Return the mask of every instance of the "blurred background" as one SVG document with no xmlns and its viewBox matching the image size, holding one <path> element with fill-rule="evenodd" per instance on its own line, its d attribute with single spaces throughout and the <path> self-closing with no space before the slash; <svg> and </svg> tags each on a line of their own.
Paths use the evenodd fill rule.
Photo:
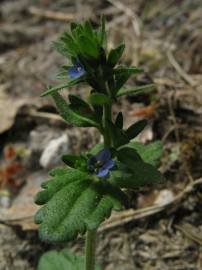
<svg viewBox="0 0 202 270">
<path fill-rule="evenodd" d="M 147 143 L 157 139 L 163 140 L 164 154 L 160 169 L 166 177 L 166 182 L 158 187 L 148 188 L 130 192 L 131 203 L 130 208 L 121 213 L 114 214 L 100 229 L 97 251 L 98 260 L 105 270 L 131 270 L 135 269 L 156 270 L 189 270 L 202 269 L 202 190 L 201 186 L 202 137 L 202 0 L 196 0 L 138 0 L 110 1 L 94 0 L 60 0 L 56 1 L 44 0 L 5 0 L 0 2 L 0 270 L 36 270 L 37 261 L 44 251 L 55 248 L 59 249 L 63 246 L 54 246 L 43 243 L 38 238 L 37 227 L 33 222 L 33 216 L 37 209 L 33 202 L 33 196 L 39 189 L 41 182 L 47 179 L 49 169 L 61 164 L 58 157 L 64 153 L 85 151 L 100 141 L 99 133 L 92 128 L 85 129 L 73 128 L 64 123 L 57 114 L 51 98 L 39 98 L 46 85 L 58 83 L 56 75 L 60 66 L 65 63 L 65 59 L 52 49 L 51 43 L 59 37 L 64 30 L 68 30 L 70 22 L 90 19 L 96 28 L 102 14 L 106 16 L 109 48 L 125 40 L 126 50 L 121 62 L 131 65 L 144 67 L 145 73 L 128 81 L 129 86 L 141 85 L 149 83 L 156 83 L 156 92 L 135 97 L 122 98 L 114 108 L 114 113 L 119 110 L 123 111 L 126 127 L 136 120 L 147 118 L 150 124 L 138 138 L 140 142 Z M 66 245 L 78 254 L 82 253 L 84 241 L 81 237 Z M 85 96 L 85 87 L 81 89 L 71 89 Z"/>
</svg>

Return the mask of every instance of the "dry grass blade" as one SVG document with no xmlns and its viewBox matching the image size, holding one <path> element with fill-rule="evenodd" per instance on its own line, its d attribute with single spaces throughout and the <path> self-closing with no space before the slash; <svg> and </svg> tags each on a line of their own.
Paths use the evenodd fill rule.
<svg viewBox="0 0 202 270">
<path fill-rule="evenodd" d="M 173 200 L 167 203 L 156 205 L 154 205 L 140 209 L 136 210 L 130 209 L 117 214 L 114 214 L 110 219 L 106 220 L 100 228 L 99 231 L 103 231 L 129 222 L 153 215 L 162 211 L 166 209 L 171 206 L 177 205 L 178 204 L 184 199 L 185 199 L 186 195 L 194 190 L 195 186 L 200 185 L 202 184 L 202 178 L 200 178 L 190 183 L 183 189 L 183 191 L 176 195 Z"/>
<path fill-rule="evenodd" d="M 176 225 L 175 227 L 179 230 L 188 238 L 192 240 L 200 245 L 202 245 L 202 236 L 201 238 L 198 232 L 197 232 L 195 227 L 190 224 L 186 223 L 182 225 Z"/>
<path fill-rule="evenodd" d="M 196 85 L 195 84 L 195 83 L 192 79 L 181 67 L 175 59 L 173 55 L 169 49 L 167 52 L 168 61 L 169 60 L 171 64 L 182 78 L 188 83 L 192 86 Z"/>
<path fill-rule="evenodd" d="M 121 2 L 116 0 L 108 0 L 108 2 L 109 2 L 119 10 L 125 13 L 127 17 L 129 17 L 132 21 L 133 28 L 136 35 L 136 36 L 140 36 L 140 21 L 138 17 L 131 9 Z"/>
<path fill-rule="evenodd" d="M 51 19 L 65 21 L 70 21 L 74 19 L 75 19 L 75 14 L 69 14 L 61 12 L 56 11 L 44 10 L 43 9 L 31 6 L 31 7 L 28 8 L 29 13 L 36 16 Z"/>
</svg>

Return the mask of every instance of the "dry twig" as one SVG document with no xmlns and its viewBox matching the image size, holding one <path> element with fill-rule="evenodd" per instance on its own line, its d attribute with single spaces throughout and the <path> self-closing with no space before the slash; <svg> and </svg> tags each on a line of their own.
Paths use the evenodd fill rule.
<svg viewBox="0 0 202 270">
<path fill-rule="evenodd" d="M 44 10 L 43 9 L 31 6 L 31 7 L 28 8 L 29 13 L 36 16 L 51 19 L 65 21 L 70 21 L 75 19 L 75 14 L 69 14 L 61 12 L 56 11 Z"/>
<path fill-rule="evenodd" d="M 106 220 L 100 228 L 99 231 L 103 231 L 111 228 L 116 227 L 129 222 L 131 221 L 138 220 L 138 219 L 153 215 L 162 211 L 166 209 L 171 206 L 176 205 L 184 199 L 185 199 L 186 195 L 193 191 L 196 186 L 202 184 L 202 178 L 200 178 L 190 183 L 184 188 L 185 189 L 176 195 L 172 201 L 162 204 L 158 205 L 154 205 L 140 209 L 135 210 L 131 209 L 113 215 L 110 219 Z"/>
<path fill-rule="evenodd" d="M 181 77 L 188 83 L 192 86 L 196 85 L 195 84 L 195 83 L 191 77 L 185 72 L 175 59 L 171 51 L 169 50 L 168 49 L 167 54 L 168 59 L 172 66 L 173 66 L 180 76 Z"/>
<path fill-rule="evenodd" d="M 127 15 L 128 18 L 132 20 L 132 23 L 134 31 L 136 35 L 136 36 L 140 36 L 140 21 L 138 17 L 134 12 L 135 11 L 133 11 L 124 4 L 122 2 L 115 0 L 108 0 L 108 2 L 109 2 L 113 5 L 118 9 Z"/>
<path fill-rule="evenodd" d="M 202 238 L 201 236 L 197 234 L 196 229 L 195 227 L 190 224 L 186 223 L 182 225 L 175 225 L 175 227 L 179 230 L 188 238 L 200 245 L 202 245 Z"/>
</svg>

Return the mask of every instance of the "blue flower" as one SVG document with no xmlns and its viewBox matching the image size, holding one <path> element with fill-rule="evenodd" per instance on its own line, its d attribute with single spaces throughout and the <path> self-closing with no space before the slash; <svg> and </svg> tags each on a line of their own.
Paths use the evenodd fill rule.
<svg viewBox="0 0 202 270">
<path fill-rule="evenodd" d="M 71 78 L 78 78 L 84 75 L 86 72 L 82 64 L 77 60 L 73 66 L 68 69 L 68 74 L 70 77 Z"/>
<path fill-rule="evenodd" d="M 115 161 L 111 158 L 111 154 L 109 150 L 107 149 L 102 149 L 97 155 L 90 157 L 90 159 L 88 161 L 88 165 L 89 169 L 91 172 L 95 172 L 98 177 L 104 177 L 108 175 L 111 168 L 112 169 L 115 165 Z"/>
</svg>

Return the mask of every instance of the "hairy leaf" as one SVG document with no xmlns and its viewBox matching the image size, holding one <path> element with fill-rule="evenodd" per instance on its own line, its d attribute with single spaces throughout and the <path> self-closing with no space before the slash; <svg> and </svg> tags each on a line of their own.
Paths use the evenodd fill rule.
<svg viewBox="0 0 202 270">
<path fill-rule="evenodd" d="M 119 67 L 113 70 L 113 71 L 115 75 L 115 87 L 113 91 L 113 94 L 116 95 L 117 91 L 123 86 L 130 77 L 131 75 L 136 74 L 137 74 L 143 71 L 141 68 L 132 67 L 132 68 L 123 67 Z"/>
<path fill-rule="evenodd" d="M 106 32 L 105 28 L 107 27 L 105 27 L 106 21 L 105 23 L 105 18 L 103 15 L 101 18 L 101 27 L 99 32 L 97 32 L 97 35 L 98 41 L 100 45 L 101 46 L 105 47 L 107 37 L 106 36 Z"/>
<path fill-rule="evenodd" d="M 120 44 L 117 48 L 113 49 L 112 48 L 109 54 L 107 63 L 112 67 L 114 67 L 117 63 L 121 57 L 125 48 L 125 44 Z"/>
<path fill-rule="evenodd" d="M 140 155 L 144 162 L 148 163 L 154 166 L 159 166 L 161 158 L 162 158 L 163 154 L 163 145 L 161 141 L 155 141 L 155 142 L 145 145 L 138 142 L 131 142 L 126 146 L 128 146 L 136 150 L 139 155 Z"/>
<path fill-rule="evenodd" d="M 92 155 L 95 155 L 99 152 L 104 148 L 104 144 L 102 143 L 97 143 L 99 144 L 95 144 L 91 150 L 88 152 Z"/>
<path fill-rule="evenodd" d="M 106 182 L 100 181 L 94 181 L 92 177 L 83 172 L 73 169 L 62 170 L 56 171 L 52 180 L 43 185 L 44 190 L 38 193 L 36 197 L 36 204 L 45 204 L 37 213 L 35 216 L 35 222 L 40 224 L 39 231 L 41 239 L 50 242 L 63 242 L 75 238 L 79 233 L 83 234 L 88 229 L 96 229 L 102 221 L 109 216 L 112 209 L 120 210 L 127 201 L 126 195 L 118 188 Z"/>
<path fill-rule="evenodd" d="M 81 98 L 77 95 L 73 94 L 70 94 L 68 95 L 70 103 L 73 105 L 84 106 L 90 108 L 88 104 L 89 103 L 87 103 Z"/>
<path fill-rule="evenodd" d="M 99 56 L 99 51 L 96 43 L 91 39 L 87 37 L 82 35 L 82 36 L 79 37 L 79 44 L 81 52 L 85 55 L 86 54 L 91 57 L 96 58 Z"/>
<path fill-rule="evenodd" d="M 71 105 L 67 104 L 67 103 L 62 96 L 57 93 L 53 93 L 52 96 L 55 102 L 57 108 L 60 114 L 64 120 L 70 123 L 75 126 L 82 127 L 89 127 L 93 126 L 97 128 L 98 124 L 93 114 L 87 110 L 86 109 L 86 108 Z M 81 109 L 83 108 L 84 110 Z"/>
<path fill-rule="evenodd" d="M 122 147 L 116 152 L 117 158 L 119 162 L 117 162 L 117 170 L 113 171 L 110 175 L 110 181 L 122 188 L 137 188 L 145 185 L 149 185 L 160 182 L 164 180 L 164 178 L 161 174 L 154 166 L 150 164 L 145 162 L 145 161 L 137 151 L 128 144 L 127 146 Z"/>
<path fill-rule="evenodd" d="M 63 162 L 69 166 L 73 168 L 76 168 L 82 170 L 87 170 L 87 159 L 85 156 L 81 155 L 79 156 L 69 154 L 67 155 L 63 155 L 62 158 Z"/>
<path fill-rule="evenodd" d="M 119 164 L 118 169 L 114 171 L 111 172 L 110 177 L 110 181 L 116 185 L 120 188 L 128 188 L 132 189 L 141 187 L 142 186 L 155 184 L 163 181 L 165 179 L 164 178 L 161 174 L 156 168 L 149 164 L 142 161 L 135 161 L 132 163 L 131 161 L 131 166 L 129 167 L 123 163 Z"/>
<path fill-rule="evenodd" d="M 80 78 L 77 78 L 72 80 L 65 84 L 60 85 L 53 87 L 48 87 L 48 89 L 40 95 L 42 96 L 40 97 L 48 96 L 46 95 L 51 95 L 58 92 L 58 91 L 63 89 L 66 88 L 71 87 L 82 82 L 84 82 L 84 80 L 81 76 Z"/>
<path fill-rule="evenodd" d="M 49 251 L 43 254 L 40 259 L 38 265 L 37 270 L 80 270 L 85 268 L 85 258 L 82 256 L 76 256 L 66 249 L 63 250 L 59 252 L 57 251 Z M 98 266 L 97 265 L 95 270 L 100 270 L 102 269 Z"/>
<path fill-rule="evenodd" d="M 143 69 L 142 68 L 134 67 L 126 68 L 128 67 L 117 67 L 117 68 L 113 70 L 114 75 L 115 74 L 122 75 L 128 75 L 137 74 L 143 72 Z"/>
<path fill-rule="evenodd" d="M 150 92 L 156 89 L 156 86 L 154 84 L 150 84 L 148 85 L 138 86 L 134 88 L 125 89 L 121 89 L 118 91 L 116 96 L 119 97 L 125 95 L 131 94 L 136 95 L 144 93 Z"/>
</svg>

